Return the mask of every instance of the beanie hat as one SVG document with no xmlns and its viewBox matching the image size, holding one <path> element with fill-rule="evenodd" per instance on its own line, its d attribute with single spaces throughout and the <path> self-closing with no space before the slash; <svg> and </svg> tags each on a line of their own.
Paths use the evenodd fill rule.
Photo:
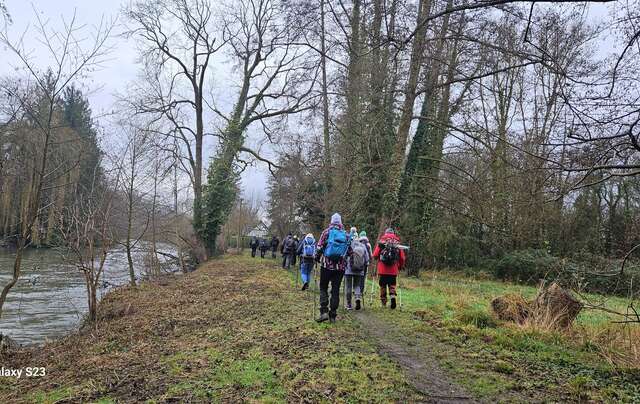
<svg viewBox="0 0 640 404">
<path fill-rule="evenodd" d="M 351 227 L 350 229 L 350 233 L 353 235 L 357 235 L 358 234 L 357 231 L 356 227 Z"/>
<path fill-rule="evenodd" d="M 385 232 L 386 233 L 395 234 L 395 232 L 393 228 L 390 227 L 386 229 Z"/>
<path fill-rule="evenodd" d="M 331 217 L 331 224 L 334 225 L 342 225 L 342 220 L 340 214 L 336 213 L 334 213 Z"/>
<path fill-rule="evenodd" d="M 367 235 L 366 231 L 362 231 L 359 233 L 359 237 L 362 238 L 366 238 L 367 236 Z"/>
</svg>

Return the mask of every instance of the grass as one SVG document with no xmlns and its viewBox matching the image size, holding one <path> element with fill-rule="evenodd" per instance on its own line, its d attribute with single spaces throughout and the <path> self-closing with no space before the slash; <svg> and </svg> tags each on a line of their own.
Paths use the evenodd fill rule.
<svg viewBox="0 0 640 404">
<path fill-rule="evenodd" d="M 137 290 L 122 288 L 108 295 L 101 303 L 99 317 L 104 320 L 73 335 L 40 348 L 24 349 L 2 359 L 3 366 L 20 367 L 35 362 L 47 367 L 47 377 L 0 381 L 0 402 L 150 402 L 264 402 L 268 403 L 301 402 L 411 402 L 425 399 L 407 384 L 399 367 L 377 352 L 375 345 L 363 337 L 355 320 L 347 318 L 335 325 L 319 324 L 312 320 L 313 302 L 310 296 L 292 288 L 289 274 L 277 268 L 273 260 L 262 261 L 240 256 L 228 256 L 222 259 L 210 261 L 189 275 L 141 285 Z"/>
<path fill-rule="evenodd" d="M 275 261 L 229 256 L 209 262 L 190 275 L 142 284 L 136 291 L 124 287 L 109 294 L 100 304 L 98 324 L 43 347 L 23 349 L 0 358 L 4 367 L 47 366 L 47 378 L 0 379 L 0 402 L 63 402 L 268 402 L 412 402 L 429 399 L 411 388 L 403 369 L 379 351 L 376 340 L 367 336 L 367 323 L 340 311 L 338 324 L 316 324 L 312 319 L 317 310 L 313 297 L 294 288 L 294 275 L 278 269 Z M 400 278 L 402 309 L 393 311 L 365 304 L 367 316 L 374 316 L 428 358 L 434 358 L 450 377 L 483 401 L 511 402 L 542 401 L 640 401 L 640 373 L 636 362 L 620 360 L 628 357 L 628 347 L 614 345 L 621 332 L 611 325 L 609 313 L 584 310 L 571 333 L 551 332 L 499 322 L 489 312 L 489 303 L 495 296 L 515 292 L 530 298 L 536 294 L 535 288 L 449 273 L 427 273 L 421 278 Z M 618 309 L 626 307 L 625 299 L 609 298 L 606 307 Z M 590 295 L 588 299 L 601 300 L 600 296 Z"/>
<path fill-rule="evenodd" d="M 425 335 L 435 336 L 426 343 L 436 345 L 440 363 L 477 396 L 488 399 L 499 397 L 509 401 L 509 394 L 528 395 L 533 399 L 543 394 L 553 400 L 640 401 L 640 364 L 638 354 L 640 335 L 636 326 L 611 325 L 612 315 L 601 311 L 585 310 L 580 314 L 573 329 L 568 332 L 549 332 L 497 321 L 490 312 L 490 302 L 494 297 L 509 293 L 519 293 L 529 299 L 535 296 L 537 288 L 496 281 L 481 276 L 474 278 L 455 273 L 428 272 L 420 278 L 400 278 L 403 311 L 394 313 L 382 310 L 377 313 L 418 340 Z M 609 308 L 623 312 L 628 302 L 621 298 L 586 295 L 589 300 L 603 302 Z"/>
</svg>

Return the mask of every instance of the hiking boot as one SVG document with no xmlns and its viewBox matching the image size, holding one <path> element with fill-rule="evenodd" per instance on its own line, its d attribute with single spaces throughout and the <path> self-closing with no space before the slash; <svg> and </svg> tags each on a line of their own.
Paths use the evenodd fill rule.
<svg viewBox="0 0 640 404">
<path fill-rule="evenodd" d="M 390 307 L 391 309 L 395 309 L 396 307 L 396 299 L 397 298 L 393 297 L 391 299 Z"/>
<path fill-rule="evenodd" d="M 330 317 L 329 320 L 331 324 L 332 322 L 332 324 L 336 323 L 336 317 Z"/>
<path fill-rule="evenodd" d="M 304 290 L 308 289 L 309 284 L 306 282 L 305 282 L 302 287 L 302 291 L 306 291 Z"/>
<path fill-rule="evenodd" d="M 360 299 L 357 299 L 356 302 L 355 306 L 355 310 L 360 310 L 361 308 L 361 303 Z"/>
<path fill-rule="evenodd" d="M 319 318 L 316 321 L 319 323 L 324 322 L 330 320 L 329 314 L 327 313 L 321 313 Z"/>
<path fill-rule="evenodd" d="M 346 310 L 349 311 L 353 309 L 351 304 L 349 302 L 345 307 Z"/>
</svg>

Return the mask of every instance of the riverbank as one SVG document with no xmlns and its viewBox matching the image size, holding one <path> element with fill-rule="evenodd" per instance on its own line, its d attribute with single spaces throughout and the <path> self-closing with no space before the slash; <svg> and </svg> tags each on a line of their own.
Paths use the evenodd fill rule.
<svg viewBox="0 0 640 404">
<path fill-rule="evenodd" d="M 399 402 L 424 401 L 424 397 L 409 386 L 398 366 L 377 353 L 375 345 L 361 336 L 356 319 L 346 320 L 336 326 L 312 322 L 312 297 L 292 288 L 290 276 L 269 261 L 252 260 L 244 257 L 227 257 L 206 263 L 196 271 L 185 276 L 144 283 L 136 290 L 121 288 L 107 295 L 100 303 L 98 327 L 86 328 L 75 334 L 36 349 L 26 348 L 1 359 L 6 368 L 46 367 L 46 376 L 37 378 L 5 378 L 0 381 L 0 402 L 56 402 L 60 400 L 74 402 L 130 402 L 150 400 L 154 402 L 205 402 L 212 401 L 239 402 L 256 399 L 267 401 L 348 401 Z"/>
<path fill-rule="evenodd" d="M 421 279 L 401 279 L 402 307 L 392 312 L 366 297 L 364 312 L 340 312 L 337 324 L 315 324 L 317 301 L 313 291 L 304 293 L 297 288 L 294 274 L 278 268 L 277 261 L 228 256 L 202 265 L 196 272 L 141 284 L 138 289 L 122 288 L 109 293 L 100 305 L 98 325 L 38 348 L 26 348 L 0 358 L 4 368 L 46 367 L 46 376 L 0 379 L 0 402 L 240 402 L 251 401 L 274 402 L 517 402 L 632 401 L 640 399 L 640 372 L 606 362 L 594 341 L 577 338 L 583 328 L 603 324 L 606 319 L 599 314 L 585 313 L 579 319 L 574 332 L 566 334 L 526 329 L 493 320 L 486 310 L 490 297 L 505 292 L 533 293 L 535 289 L 500 282 L 432 273 Z"/>
<path fill-rule="evenodd" d="M 68 257 L 62 249 L 26 249 L 22 259 L 22 273 L 18 282 L 9 293 L 0 322 L 0 333 L 7 335 L 21 345 L 41 344 L 68 334 L 76 329 L 88 311 L 88 305 L 86 287 L 84 276 L 74 263 L 75 256 Z M 123 248 L 114 248 L 108 252 L 98 291 L 99 298 L 116 287 L 128 284 L 130 280 L 127 256 Z M 14 253 L 0 249 L 0 284 L 4 285 L 8 282 L 13 268 L 15 257 Z M 134 267 L 136 279 L 144 278 L 148 260 L 147 250 L 143 246 L 133 252 Z M 163 270 L 179 270 L 178 266 L 171 265 L 168 258 L 160 256 Z M 172 253 L 174 248 L 167 244 L 160 244 L 163 254 Z"/>
</svg>

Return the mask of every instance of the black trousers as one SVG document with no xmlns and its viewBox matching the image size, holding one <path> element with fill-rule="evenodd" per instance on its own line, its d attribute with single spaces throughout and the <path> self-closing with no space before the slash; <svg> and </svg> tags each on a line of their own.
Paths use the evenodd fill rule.
<svg viewBox="0 0 640 404">
<path fill-rule="evenodd" d="M 337 270 L 329 270 L 323 267 L 320 274 L 320 313 L 329 313 L 330 317 L 335 318 L 339 303 L 340 287 L 344 272 Z M 328 288 L 331 283 L 331 287 L 330 298 Z"/>
<path fill-rule="evenodd" d="M 266 249 L 260 249 L 260 252 L 261 258 L 265 258 L 265 255 L 267 251 Z"/>
<path fill-rule="evenodd" d="M 251 247 L 251 256 L 254 257 L 256 256 L 256 253 L 257 247 Z"/>
<path fill-rule="evenodd" d="M 285 269 L 290 269 L 292 257 L 292 254 L 286 252 L 282 254 L 282 260 L 283 258 L 282 264 L 282 268 Z"/>
</svg>

